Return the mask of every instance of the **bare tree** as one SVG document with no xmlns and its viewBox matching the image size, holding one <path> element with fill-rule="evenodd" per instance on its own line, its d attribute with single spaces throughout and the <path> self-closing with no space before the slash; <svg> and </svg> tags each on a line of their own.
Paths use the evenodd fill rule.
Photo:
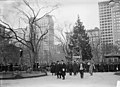
<svg viewBox="0 0 120 87">
<path fill-rule="evenodd" d="M 70 50 L 68 46 L 70 37 L 71 33 L 72 35 L 71 28 L 71 24 L 67 23 L 66 24 L 65 22 L 63 27 L 57 26 L 57 30 L 56 28 L 57 32 L 56 30 L 57 34 L 53 35 L 55 36 L 55 38 L 60 45 L 61 43 L 62 50 L 65 55 L 65 57 L 68 57 L 69 55 Z"/>
<path fill-rule="evenodd" d="M 99 62 L 100 54 L 101 54 L 100 51 L 101 53 L 100 49 L 101 51 L 100 46 L 100 40 L 101 40 L 100 36 L 95 33 L 90 32 L 89 35 L 90 33 L 91 44 L 90 42 L 92 49 L 93 56 L 95 61 L 96 59 L 96 62 Z"/>
<path fill-rule="evenodd" d="M 37 63 L 38 57 L 38 53 L 40 49 L 41 43 L 45 38 L 46 34 L 47 36 L 48 30 L 50 28 L 45 29 L 47 30 L 42 30 L 41 26 L 39 25 L 39 21 L 48 15 L 58 7 L 57 5 L 53 6 L 52 7 L 49 11 L 45 12 L 42 16 L 39 16 L 41 11 L 46 8 L 48 7 L 44 7 L 38 8 L 38 10 L 35 9 L 37 8 L 32 7 L 30 2 L 26 1 L 28 0 L 23 0 L 24 4 L 24 6 L 26 6 L 28 8 L 26 13 L 26 11 L 24 11 L 23 7 L 22 9 L 15 7 L 16 11 L 17 9 L 17 14 L 21 14 L 20 15 L 22 14 L 22 16 L 18 18 L 21 19 L 23 21 L 25 22 L 23 23 L 27 23 L 25 28 L 19 27 L 16 29 L 12 27 L 14 26 L 9 26 L 11 25 L 6 22 L 2 20 L 0 20 L 1 23 L 5 26 L 8 31 L 12 32 L 12 34 L 8 37 L 5 38 L 11 38 L 15 40 L 29 49 L 31 55 L 32 61 L 32 66 L 36 61 Z M 39 35 L 38 33 L 39 30 Z"/>
</svg>

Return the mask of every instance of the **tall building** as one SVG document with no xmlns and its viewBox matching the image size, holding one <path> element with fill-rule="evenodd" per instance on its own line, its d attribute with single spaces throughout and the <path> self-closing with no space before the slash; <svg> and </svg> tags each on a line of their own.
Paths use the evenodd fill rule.
<svg viewBox="0 0 120 87">
<path fill-rule="evenodd" d="M 120 42 L 120 4 L 115 4 L 112 8 L 112 20 L 113 26 L 111 27 L 115 30 L 113 31 L 114 41 L 115 43 Z"/>
<path fill-rule="evenodd" d="M 100 2 L 98 3 L 99 7 L 99 18 L 100 24 L 101 38 L 101 44 L 114 44 L 114 46 L 119 39 L 120 41 L 120 5 L 117 4 L 113 7 L 110 6 L 109 1 L 102 1 L 104 2 Z"/>
<path fill-rule="evenodd" d="M 112 13 L 111 15 L 112 12 L 111 7 L 109 5 L 109 1 L 103 1 L 105 2 L 101 2 L 97 3 L 99 4 L 99 18 L 100 24 L 101 38 L 101 44 L 107 44 L 105 43 L 112 44 L 114 43 L 113 38 L 114 40 L 113 35 L 112 21 Z"/>
<path fill-rule="evenodd" d="M 44 62 L 48 62 L 52 61 L 52 56 L 54 53 L 53 54 L 54 50 L 53 52 L 54 48 L 54 22 L 51 15 L 46 15 L 46 16 L 39 20 L 37 23 L 41 29 L 42 30 L 39 29 L 37 33 L 37 34 L 39 38 L 39 34 L 40 36 L 42 31 L 42 35 L 47 29 L 48 31 L 48 32 L 45 36 L 41 44 L 41 52 L 39 56 L 42 61 Z"/>
</svg>

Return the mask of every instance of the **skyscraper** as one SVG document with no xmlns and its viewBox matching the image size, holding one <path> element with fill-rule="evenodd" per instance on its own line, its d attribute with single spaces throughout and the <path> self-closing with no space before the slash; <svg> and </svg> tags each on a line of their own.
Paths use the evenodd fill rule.
<svg viewBox="0 0 120 87">
<path fill-rule="evenodd" d="M 112 29 L 113 27 L 114 32 L 113 30 L 114 41 L 116 44 L 119 40 L 120 42 L 120 4 L 115 4 L 112 8 L 112 19 L 113 23 L 112 21 L 113 24 Z"/>
<path fill-rule="evenodd" d="M 117 4 L 113 7 L 110 6 L 109 1 L 102 1 L 104 2 L 100 2 L 98 3 L 99 7 L 99 20 L 100 24 L 101 38 L 101 44 L 111 44 L 115 45 L 118 40 L 120 40 L 120 5 Z"/>
<path fill-rule="evenodd" d="M 113 44 L 114 43 L 113 40 L 114 39 L 113 36 L 112 20 L 112 13 L 111 15 L 112 11 L 110 5 L 109 7 L 109 2 L 107 1 L 103 1 L 105 2 L 101 2 L 97 3 L 99 4 L 99 16 L 100 24 L 101 38 L 101 44 L 107 44 L 105 43 L 109 44 Z"/>
<path fill-rule="evenodd" d="M 48 62 L 52 60 L 52 56 L 54 47 L 54 23 L 53 19 L 51 15 L 46 15 L 46 16 L 39 20 L 37 23 L 39 26 L 40 27 L 41 27 L 41 30 L 39 29 L 38 33 L 37 31 L 39 37 L 40 34 L 41 36 L 41 32 L 46 32 L 44 31 L 48 30 L 48 32 L 45 36 L 41 44 L 41 49 L 40 58 L 42 56 L 43 59 L 40 60 L 45 60 L 43 61 Z"/>
</svg>

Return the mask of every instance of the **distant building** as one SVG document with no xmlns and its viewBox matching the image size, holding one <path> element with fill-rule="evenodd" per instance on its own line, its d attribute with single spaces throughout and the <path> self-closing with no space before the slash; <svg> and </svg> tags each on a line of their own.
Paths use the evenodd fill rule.
<svg viewBox="0 0 120 87">
<path fill-rule="evenodd" d="M 1 23 L 0 26 L 0 41 L 4 40 L 3 39 L 2 36 L 5 36 L 5 25 L 4 27 Z"/>
<path fill-rule="evenodd" d="M 91 46 L 95 46 L 100 44 L 100 29 L 96 27 L 93 29 L 87 30 L 87 34 L 88 34 Z"/>
<path fill-rule="evenodd" d="M 114 46 L 119 39 L 120 41 L 120 5 L 119 4 L 115 4 L 114 8 L 113 6 L 112 8 L 109 4 L 109 1 L 102 1 L 104 2 L 100 2 L 98 3 L 99 7 L 99 16 L 100 24 L 101 38 L 101 44 L 114 44 Z"/>
<path fill-rule="evenodd" d="M 87 30 L 87 33 L 89 37 L 90 42 L 92 49 L 93 59 L 96 63 L 100 61 L 100 46 L 101 48 L 100 39 L 101 39 L 100 34 L 100 29 L 96 27 L 93 29 Z"/>
<path fill-rule="evenodd" d="M 120 42 L 120 4 L 115 4 L 112 8 L 112 21 L 113 25 L 112 23 L 113 32 L 113 36 L 114 40 L 113 38 L 114 44 L 117 44 L 117 42 Z"/>
<path fill-rule="evenodd" d="M 19 50 L 17 50 L 17 47 L 12 44 L 9 44 L 10 39 L 5 37 L 9 36 L 10 35 L 7 35 L 11 33 L 5 30 L 6 28 L 4 25 L 0 24 L 0 63 L 6 64 L 7 63 L 13 63 L 14 60 L 14 63 L 18 61 L 19 55 L 18 57 L 19 53 Z M 15 59 L 16 58 L 18 59 Z"/>
<path fill-rule="evenodd" d="M 9 43 L 9 38 L 3 38 L 8 36 L 6 35 L 10 33 L 9 32 L 5 30 L 5 26 L 1 24 L 0 25 L 0 45 L 10 44 Z"/>
<path fill-rule="evenodd" d="M 53 61 L 57 61 L 66 60 L 65 57 L 65 52 L 64 54 L 63 49 L 61 45 L 62 44 L 57 44 L 59 45 L 55 45 L 54 48 L 54 56 L 53 54 L 54 58 L 53 56 Z"/>
<path fill-rule="evenodd" d="M 44 62 L 48 62 L 52 61 L 52 56 L 54 53 L 53 54 L 54 46 L 54 22 L 51 15 L 46 15 L 46 16 L 39 20 L 37 23 L 41 29 L 42 30 L 39 29 L 38 32 L 36 32 L 39 38 L 40 34 L 41 36 L 41 31 L 43 32 L 46 32 L 44 31 L 48 30 L 47 36 L 46 34 L 41 44 L 41 49 L 40 47 L 41 51 L 39 57 L 40 57 L 40 61 Z"/>
<path fill-rule="evenodd" d="M 70 38 L 73 33 L 74 32 L 66 32 L 66 39 L 69 43 L 70 42 Z"/>
</svg>

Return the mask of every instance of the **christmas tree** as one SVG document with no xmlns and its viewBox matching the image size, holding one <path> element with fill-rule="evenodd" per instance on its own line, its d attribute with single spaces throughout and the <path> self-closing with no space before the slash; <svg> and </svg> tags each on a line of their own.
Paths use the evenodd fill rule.
<svg viewBox="0 0 120 87">
<path fill-rule="evenodd" d="M 90 60 L 92 57 L 91 47 L 89 41 L 89 37 L 87 35 L 86 31 L 82 22 L 80 20 L 78 15 L 77 23 L 76 21 L 74 28 L 73 26 L 73 35 L 71 36 L 70 43 L 73 44 L 73 56 L 81 56 L 81 57 L 83 61 L 86 60 Z"/>
</svg>

